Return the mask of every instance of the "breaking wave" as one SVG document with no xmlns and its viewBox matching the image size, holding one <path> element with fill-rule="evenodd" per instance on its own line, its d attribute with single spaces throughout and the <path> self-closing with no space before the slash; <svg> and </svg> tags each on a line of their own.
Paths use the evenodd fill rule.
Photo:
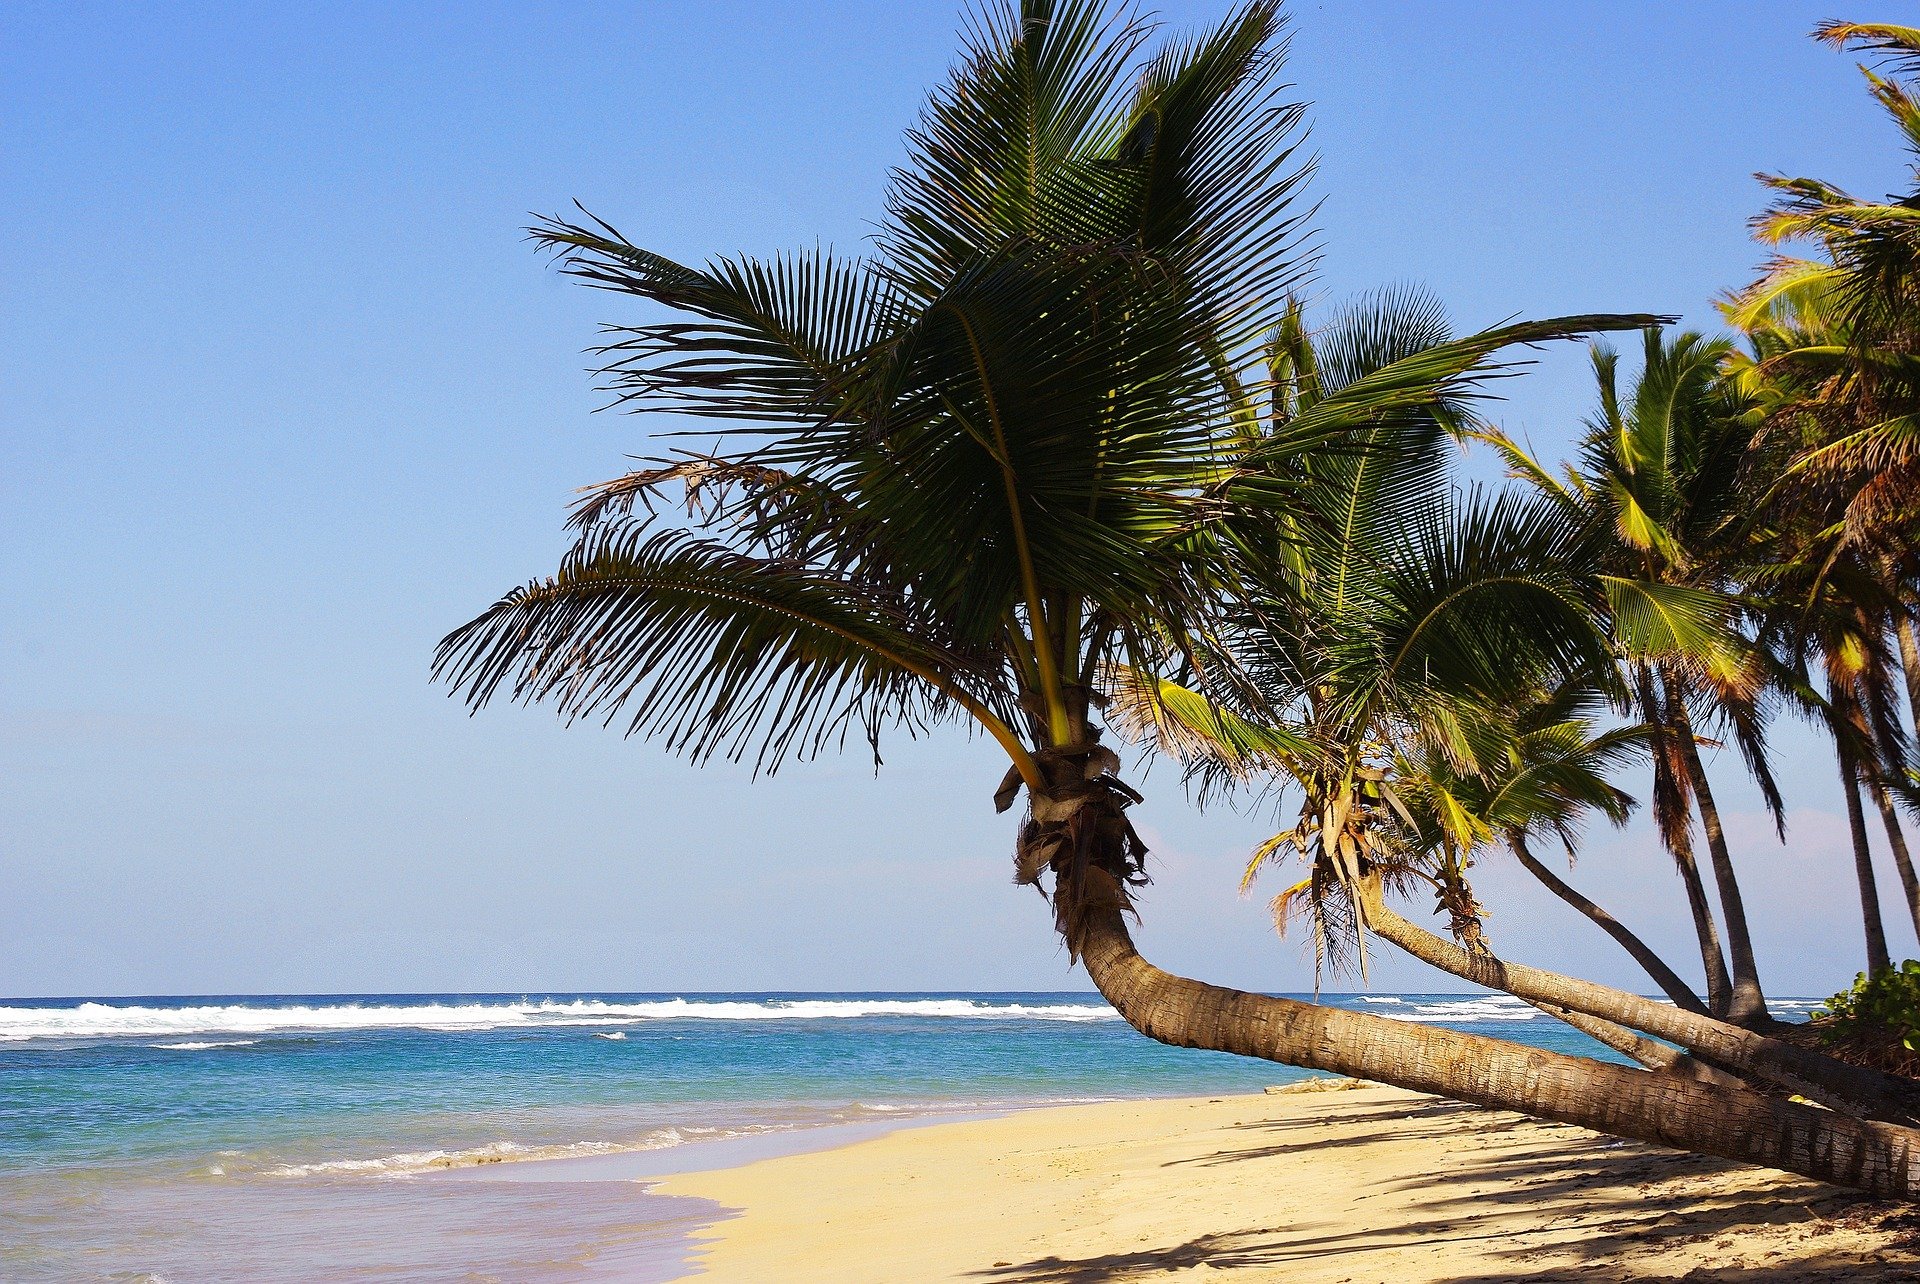
<svg viewBox="0 0 1920 1284">
<path fill-rule="evenodd" d="M 0 1042 L 52 1039 L 237 1035 L 400 1029 L 448 1031 L 624 1026 L 656 1021 L 716 1020 L 745 1021 L 905 1018 L 960 1020 L 1116 1021 L 1119 1015 L 1103 1003 L 1022 1003 L 963 999 L 830 999 L 706 1000 L 673 998 L 656 1000 L 534 1000 L 462 1003 L 284 1005 L 224 1005 L 161 1007 L 88 1002 L 68 1007 L 0 1007 Z"/>
<path fill-rule="evenodd" d="M 589 1142 L 558 1145 L 525 1145 L 506 1140 L 464 1150 L 430 1150 L 399 1153 L 377 1158 L 328 1160 L 301 1164 L 285 1164 L 263 1170 L 263 1176 L 281 1178 L 325 1176 L 410 1176 L 429 1171 L 504 1162 L 583 1157 L 670 1147 L 689 1139 L 677 1129 L 663 1129 L 635 1143 Z"/>
<path fill-rule="evenodd" d="M 1491 1022 L 1517 1022 L 1548 1019 L 1545 1014 L 1523 1001 L 1506 995 L 1489 995 L 1444 999 L 1422 1000 L 1394 1005 L 1380 1015 L 1400 1020 L 1446 1024 L 1475 1024 Z"/>
</svg>

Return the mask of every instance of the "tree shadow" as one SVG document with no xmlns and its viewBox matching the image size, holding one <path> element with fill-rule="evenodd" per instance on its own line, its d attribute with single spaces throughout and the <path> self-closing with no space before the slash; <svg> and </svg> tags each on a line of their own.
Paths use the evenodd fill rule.
<svg viewBox="0 0 1920 1284">
<path fill-rule="evenodd" d="M 1019 1281 L 1023 1284 L 1093 1284 L 1100 1281 L 1121 1280 L 1204 1265 L 1222 1270 L 1272 1265 L 1284 1261 L 1293 1241 L 1267 1233 L 1210 1233 L 1176 1245 L 1074 1259 L 1051 1256 L 1020 1264 L 1009 1264 L 970 1272 L 970 1277 L 994 1280 Z"/>
<path fill-rule="evenodd" d="M 1055 1255 L 973 1271 L 970 1278 L 1026 1284 L 1090 1284 L 1148 1278 L 1202 1266 L 1221 1271 L 1282 1267 L 1315 1259 L 1351 1258 L 1354 1280 L 1382 1278 L 1369 1270 L 1405 1271 L 1404 1257 L 1392 1262 L 1379 1254 L 1440 1252 L 1428 1269 L 1446 1270 L 1445 1246 L 1473 1244 L 1485 1271 L 1451 1277 L 1448 1284 L 1477 1280 L 1530 1281 L 1676 1278 L 1666 1273 L 1642 1278 L 1624 1265 L 1646 1254 L 1675 1251 L 1676 1273 L 1695 1260 L 1711 1262 L 1677 1278 L 1735 1284 L 1920 1280 L 1920 1212 L 1801 1181 L 1787 1191 L 1771 1185 L 1724 1185 L 1718 1179 L 1743 1167 L 1730 1162 L 1604 1138 L 1570 1126 L 1548 1124 L 1451 1102 L 1415 1105 L 1385 1103 L 1296 1118 L 1240 1123 L 1225 1130 L 1251 1142 L 1162 1165 L 1211 1167 L 1352 1146 L 1389 1148 L 1414 1137 L 1458 1136 L 1469 1154 L 1446 1172 L 1389 1176 L 1344 1194 L 1344 1203 L 1379 1200 L 1380 1215 L 1336 1230 L 1324 1221 L 1225 1229 L 1178 1242 L 1073 1258 Z M 1829 1244 L 1809 1241 L 1837 1230 L 1870 1231 L 1866 1238 L 1840 1236 Z M 1885 1254 L 1863 1255 L 1857 1245 L 1892 1244 Z M 1514 1226 L 1513 1208 L 1529 1210 L 1525 1227 Z"/>
<path fill-rule="evenodd" d="M 1194 1165 L 1208 1167 L 1235 1162 L 1270 1158 L 1297 1152 L 1373 1146 L 1444 1137 L 1457 1133 L 1462 1122 L 1471 1122 L 1474 1136 L 1491 1137 L 1523 1127 L 1557 1128 L 1561 1125 L 1540 1124 L 1517 1115 L 1492 1114 L 1480 1107 L 1446 1100 L 1410 1108 L 1398 1103 L 1386 1103 L 1326 1114 L 1247 1122 L 1228 1126 L 1227 1131 L 1277 1134 L 1299 1133 L 1298 1141 L 1281 1140 L 1258 1146 L 1223 1149 L 1208 1155 L 1168 1161 L 1165 1166 Z M 1378 1129 L 1360 1131 L 1356 1125 L 1378 1123 Z M 1326 1135 L 1329 1127 L 1345 1130 L 1331 1136 Z"/>
<path fill-rule="evenodd" d="M 1659 1248 L 1737 1236 L 1741 1230 L 1793 1219 L 1769 1212 L 1768 1201 L 1750 1198 L 1704 1202 L 1698 1215 L 1671 1223 L 1642 1217 L 1573 1243 L 1517 1244 L 1490 1254 L 1513 1263 L 1492 1277 L 1483 1271 L 1455 1276 L 1429 1276 L 1437 1284 L 1485 1284 L 1490 1279 L 1521 1284 L 1618 1279 L 1677 1279 L 1704 1284 L 1903 1284 L 1920 1284 L 1920 1250 L 1895 1261 L 1877 1254 L 1843 1251 L 1797 1254 L 1782 1262 L 1699 1267 L 1680 1277 L 1601 1271 Z M 1051 1256 L 972 1271 L 969 1278 L 1024 1284 L 1109 1284 L 1204 1266 L 1217 1271 L 1278 1267 L 1332 1256 L 1352 1259 L 1355 1280 L 1368 1279 L 1367 1254 L 1418 1247 L 1421 1251 L 1444 1250 L 1447 1245 L 1514 1240 L 1508 1229 L 1477 1230 L 1454 1219 L 1402 1222 L 1384 1234 L 1376 1229 L 1320 1235 L 1300 1235 L 1300 1229 L 1211 1233 L 1176 1244 L 1074 1258 Z M 1914 1214 L 1893 1205 L 1865 1203 L 1864 1219 L 1910 1217 Z M 1545 1252 L 1578 1259 L 1527 1271 L 1525 1258 Z M 1617 1211 L 1631 1210 L 1632 1200 L 1613 1201 Z"/>
</svg>

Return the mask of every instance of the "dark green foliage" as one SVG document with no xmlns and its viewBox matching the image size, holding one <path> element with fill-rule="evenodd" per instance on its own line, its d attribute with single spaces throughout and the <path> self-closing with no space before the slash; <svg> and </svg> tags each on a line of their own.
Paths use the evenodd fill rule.
<svg viewBox="0 0 1920 1284">
<path fill-rule="evenodd" d="M 1833 996 L 1814 1016 L 1824 1023 L 1824 1036 L 1834 1042 L 1853 1039 L 1897 1039 L 1909 1052 L 1920 1052 L 1920 960 L 1909 959 L 1899 966 L 1881 970 L 1871 975 L 1859 973 L 1852 987 Z"/>
</svg>

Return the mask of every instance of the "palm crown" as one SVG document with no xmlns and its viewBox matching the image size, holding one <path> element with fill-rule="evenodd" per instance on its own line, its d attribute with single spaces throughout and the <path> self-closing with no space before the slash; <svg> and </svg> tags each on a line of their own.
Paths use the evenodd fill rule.
<svg viewBox="0 0 1920 1284">
<path fill-rule="evenodd" d="M 685 267 L 637 247 L 605 223 L 547 220 L 533 234 L 580 280 L 673 309 L 674 319 L 610 330 L 604 375 L 624 405 L 723 420 L 714 449 L 670 459 L 589 490 L 575 516 L 582 533 L 555 576 L 517 589 L 441 643 L 436 671 L 479 705 L 499 692 L 555 702 L 566 715 L 617 718 L 691 756 L 753 753 L 765 767 L 843 739 L 964 714 L 997 739 L 1013 761 L 1000 806 L 1024 783 L 1035 796 L 1019 869 L 1028 882 L 1094 837 L 1142 852 L 1116 813 L 1132 795 L 1089 717 L 1099 675 L 1113 665 L 1151 674 L 1182 668 L 1208 693 L 1231 683 L 1236 669 L 1217 645 L 1247 565 L 1286 558 L 1299 530 L 1329 517 L 1297 503 L 1340 458 L 1417 430 L 1469 394 L 1502 347 L 1648 320 L 1584 317 L 1511 325 L 1454 341 L 1414 343 L 1275 414 L 1267 336 L 1285 329 L 1288 293 L 1309 261 L 1293 204 L 1307 167 L 1295 157 L 1302 109 L 1282 98 L 1277 6 L 1256 0 L 1211 32 L 1142 54 L 1149 26 L 1097 4 L 1030 1 L 977 14 L 966 54 L 911 133 L 873 258 L 844 260 L 828 252 Z M 653 497 L 673 483 L 687 487 L 691 521 L 666 522 Z M 1071 821 L 1089 789 L 1103 804 Z"/>
<path fill-rule="evenodd" d="M 1574 681 L 1591 681 L 1606 662 L 1599 622 L 1605 604 L 1590 573 L 1592 537 L 1547 498 L 1458 491 L 1449 466 L 1461 435 L 1485 429 L 1468 400 L 1438 391 L 1425 404 L 1356 424 L 1338 446 L 1298 460 L 1289 469 L 1296 485 L 1281 542 L 1248 572 L 1222 636 L 1257 696 L 1220 709 L 1162 675 L 1118 673 L 1113 713 L 1124 730 L 1182 759 L 1201 787 L 1281 779 L 1301 790 L 1297 823 L 1255 850 L 1242 886 L 1289 851 L 1306 860 L 1305 875 L 1274 900 L 1277 923 L 1305 915 L 1321 962 L 1366 961 L 1364 884 L 1433 879 L 1461 925 L 1476 914 L 1464 870 L 1485 834 L 1468 835 L 1439 811 L 1420 819 L 1421 800 L 1441 804 L 1510 769 L 1512 711 Z M 1449 351 L 1455 344 L 1438 303 L 1418 290 L 1395 290 L 1368 296 L 1310 333 L 1298 309 L 1290 311 L 1269 349 L 1275 433 L 1351 390 Z"/>
<path fill-rule="evenodd" d="M 858 726 L 867 734 L 964 710 L 1002 741 L 1030 785 L 1040 780 L 1028 749 L 1082 742 L 1091 671 L 1109 653 L 1154 665 L 1207 611 L 1207 559 L 1232 420 L 1230 371 L 1271 318 L 1265 309 L 1302 268 L 1290 205 L 1304 168 L 1292 159 L 1301 111 L 1277 98 L 1274 5 L 1253 4 L 1208 37 L 1170 46 L 1140 68 L 1144 24 L 1088 4 L 1035 3 L 980 14 L 968 53 L 910 135 L 910 163 L 895 175 L 876 257 L 850 261 L 826 252 L 687 268 L 635 247 L 609 227 L 549 220 L 534 232 L 582 280 L 669 306 L 686 318 L 613 332 L 606 372 L 623 402 L 733 421 L 715 454 L 637 472 L 589 493 L 580 541 L 555 578 L 516 591 L 443 644 L 440 670 L 479 702 L 510 681 L 517 696 L 554 699 L 571 715 L 636 710 L 631 724 L 695 755 L 757 747 L 768 766 Z M 706 502 L 691 530 L 662 525 L 634 500 L 671 481 L 695 481 Z"/>
</svg>

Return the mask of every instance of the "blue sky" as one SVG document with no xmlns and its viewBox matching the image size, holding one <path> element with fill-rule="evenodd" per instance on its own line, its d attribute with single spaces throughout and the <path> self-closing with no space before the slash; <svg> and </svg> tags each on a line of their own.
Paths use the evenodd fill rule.
<svg viewBox="0 0 1920 1284">
<path fill-rule="evenodd" d="M 1036 896 L 1009 885 L 1011 829 L 987 801 L 1001 772 L 991 746 L 955 735 L 893 746 L 877 779 L 859 755 L 786 769 L 770 783 L 726 764 L 693 770 L 645 744 L 507 706 L 470 718 L 425 679 L 433 641 L 512 585 L 554 565 L 568 493 L 645 450 L 646 421 L 596 413 L 581 351 L 622 304 L 564 283 L 520 239 L 527 214 L 581 201 L 642 243 L 677 257 L 858 241 L 870 231 L 901 130 L 952 55 L 958 10 L 950 3 L 761 3 L 405 6 L 14 6 L 0 41 L 1 152 L 0 509 L 0 994 L 726 988 L 1077 988 Z M 1762 202 L 1752 170 L 1809 172 L 1877 194 L 1899 183 L 1896 142 L 1869 107 L 1849 60 L 1804 39 L 1828 4 L 1296 4 L 1291 78 L 1312 108 L 1322 262 L 1313 293 L 1330 302 L 1383 282 L 1423 281 L 1470 327 L 1521 315 L 1649 309 L 1711 326 L 1710 300 L 1759 261 L 1743 224 Z M 1717 763 L 1773 990 L 1827 992 L 1860 966 L 1859 927 L 1829 755 L 1792 724 L 1777 733 L 1795 815 L 1788 846 L 1772 841 L 1732 760 Z M 1233 891 L 1241 860 L 1271 818 L 1195 811 L 1165 767 L 1148 774 L 1142 819 L 1160 858 L 1143 940 L 1163 964 L 1253 989 L 1306 988 L 1311 963 Z M 1684 912 L 1666 861 L 1639 825 L 1590 842 L 1578 879 L 1685 962 Z M 1635 984 L 1607 942 L 1489 860 L 1481 876 L 1498 947 Z M 1499 418 L 1549 452 L 1571 435 L 1588 399 L 1581 355 L 1567 351 L 1510 384 Z M 1377 985 L 1453 987 L 1382 958 Z M 1217 3 L 1161 6 L 1174 27 L 1217 17 Z M 1887 899 L 1896 952 L 1915 952 L 1904 915 Z"/>
</svg>

